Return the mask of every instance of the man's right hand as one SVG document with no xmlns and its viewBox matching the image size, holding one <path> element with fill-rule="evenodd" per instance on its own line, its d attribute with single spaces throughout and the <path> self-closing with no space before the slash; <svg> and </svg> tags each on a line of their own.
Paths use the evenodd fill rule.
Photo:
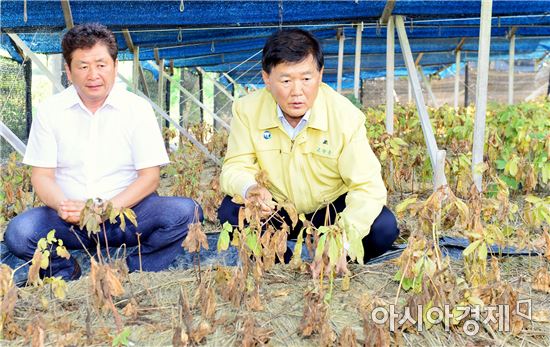
<svg viewBox="0 0 550 347">
<path fill-rule="evenodd" d="M 266 217 L 273 213 L 273 208 L 270 206 L 273 206 L 273 199 L 272 195 L 266 188 L 258 186 L 259 185 L 254 185 L 247 190 L 246 195 L 246 200 L 258 202 L 261 208 L 263 216 Z"/>
<path fill-rule="evenodd" d="M 77 225 L 80 221 L 81 212 L 85 206 L 85 201 L 71 200 L 67 199 L 60 202 L 57 211 L 60 218 L 69 223 Z"/>
</svg>

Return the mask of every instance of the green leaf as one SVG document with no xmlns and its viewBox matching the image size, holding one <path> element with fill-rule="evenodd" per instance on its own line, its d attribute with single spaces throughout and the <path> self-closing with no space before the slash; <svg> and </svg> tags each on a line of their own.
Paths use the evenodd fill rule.
<svg viewBox="0 0 550 347">
<path fill-rule="evenodd" d="M 481 243 L 478 249 L 478 259 L 482 260 L 486 260 L 487 259 L 488 251 L 486 244 L 484 242 L 482 243 Z"/>
<path fill-rule="evenodd" d="M 48 246 L 46 239 L 47 238 L 40 238 L 37 244 L 37 248 L 42 252 L 46 250 Z"/>
<path fill-rule="evenodd" d="M 467 248 L 463 251 L 463 255 L 464 257 L 468 257 L 480 244 L 483 241 L 479 240 L 476 240 L 468 245 Z"/>
<path fill-rule="evenodd" d="M 41 259 L 40 266 L 40 268 L 45 269 L 47 269 L 49 265 L 50 250 L 45 250 Z"/>
<path fill-rule="evenodd" d="M 529 195 L 525 197 L 525 201 L 530 202 L 528 203 L 536 204 L 541 202 L 542 200 L 542 199 L 532 195 Z"/>
<path fill-rule="evenodd" d="M 112 342 L 112 347 L 127 346 L 128 346 L 129 342 L 128 338 L 130 335 L 131 331 L 129 327 L 126 327 L 123 331 L 116 336 L 114 338 Z"/>
<path fill-rule="evenodd" d="M 227 250 L 229 246 L 230 239 L 229 234 L 225 228 L 223 228 L 219 236 L 217 246 L 217 250 L 218 252 Z"/>
<path fill-rule="evenodd" d="M 336 240 L 333 236 L 329 239 L 329 243 L 328 248 L 329 246 L 328 253 L 330 266 L 332 267 L 337 263 L 339 256 L 339 252 L 340 254 Z"/>
<path fill-rule="evenodd" d="M 402 286 L 403 290 L 407 291 L 411 289 L 412 288 L 414 283 L 413 279 L 409 278 L 404 278 L 402 282 Z"/>
<path fill-rule="evenodd" d="M 291 258 L 291 263 L 298 263 L 301 258 L 302 251 L 304 238 L 303 237 L 303 232 L 304 228 L 298 235 L 293 251 L 292 260 Z"/>
<path fill-rule="evenodd" d="M 261 248 L 258 242 L 256 235 L 252 234 L 250 234 L 246 236 L 246 243 L 251 250 L 254 254 L 254 255 L 259 256 L 261 255 Z"/>
<path fill-rule="evenodd" d="M 502 159 L 499 159 L 495 161 L 497 169 L 500 170 L 504 170 L 506 166 L 506 161 Z"/>
<path fill-rule="evenodd" d="M 123 211 L 123 213 L 130 222 L 136 227 L 138 226 L 137 219 L 135 212 L 132 209 L 128 208 L 124 208 Z"/>
<path fill-rule="evenodd" d="M 319 261 L 322 257 L 325 249 L 326 235 L 327 234 L 324 234 L 320 236 L 315 253 L 315 260 Z"/>
<path fill-rule="evenodd" d="M 416 202 L 417 201 L 417 197 L 415 196 L 413 197 L 411 197 L 404 200 L 395 207 L 395 210 L 398 215 L 402 214 L 408 207 L 411 204 Z"/>
<path fill-rule="evenodd" d="M 52 229 L 47 235 L 46 240 L 48 244 L 52 244 L 58 240 L 55 237 L 55 229 Z"/>
<path fill-rule="evenodd" d="M 120 226 L 119 224 L 120 229 L 124 232 L 126 228 L 126 223 L 125 218 L 123 213 L 120 213 L 119 216 L 120 222 Z"/>
<path fill-rule="evenodd" d="M 518 189 L 519 185 L 519 184 L 515 179 L 505 175 L 501 175 L 500 177 L 511 189 L 516 190 Z"/>
</svg>

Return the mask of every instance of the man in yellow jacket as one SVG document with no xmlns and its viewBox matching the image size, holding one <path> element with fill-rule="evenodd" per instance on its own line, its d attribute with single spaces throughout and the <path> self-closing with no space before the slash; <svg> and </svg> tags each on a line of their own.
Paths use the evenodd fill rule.
<svg viewBox="0 0 550 347">
<path fill-rule="evenodd" d="M 387 194 L 381 175 L 380 164 L 370 147 L 366 135 L 364 114 L 347 99 L 322 82 L 324 60 L 319 41 L 307 31 L 292 29 L 277 32 L 268 39 L 263 49 L 262 72 L 265 88 L 234 101 L 233 116 L 227 151 L 221 174 L 221 185 L 223 192 L 227 194 L 218 211 L 220 221 L 237 225 L 240 205 L 230 200 L 237 195 L 249 199 L 257 199 L 266 214 L 271 213 L 269 201 L 273 199 L 280 203 L 289 201 L 294 204 L 298 213 L 302 213 L 317 226 L 325 225 L 326 217 L 334 223 L 336 213 L 340 213 L 340 225 L 345 229 L 348 240 L 362 239 L 365 260 L 380 255 L 389 249 L 399 233 L 394 215 L 385 207 Z M 270 189 L 258 187 L 254 176 L 262 169 L 269 175 Z M 301 222 L 291 230 L 290 238 L 296 237 L 302 227 Z M 291 226 L 288 216 L 283 212 L 287 224 Z M 325 216 L 328 209 L 330 216 Z"/>
</svg>

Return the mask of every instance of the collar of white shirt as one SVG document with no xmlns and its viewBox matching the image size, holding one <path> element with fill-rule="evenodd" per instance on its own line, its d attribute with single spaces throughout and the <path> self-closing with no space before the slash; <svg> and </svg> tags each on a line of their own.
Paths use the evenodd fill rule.
<svg viewBox="0 0 550 347">
<path fill-rule="evenodd" d="M 312 110 L 308 110 L 297 125 L 296 127 L 293 127 L 286 119 L 279 105 L 277 105 L 277 113 L 278 117 L 282 124 L 283 128 L 288 135 L 293 140 L 302 129 L 306 126 L 310 116 Z"/>
<path fill-rule="evenodd" d="M 101 108 L 105 107 L 107 105 L 117 108 L 121 109 L 124 105 L 124 100 L 121 96 L 121 91 L 125 89 L 125 87 L 115 83 Z M 78 104 L 82 109 L 90 111 L 84 105 L 75 88 L 72 85 L 63 92 L 67 93 L 63 99 L 65 103 L 62 108 L 70 108 Z"/>
</svg>

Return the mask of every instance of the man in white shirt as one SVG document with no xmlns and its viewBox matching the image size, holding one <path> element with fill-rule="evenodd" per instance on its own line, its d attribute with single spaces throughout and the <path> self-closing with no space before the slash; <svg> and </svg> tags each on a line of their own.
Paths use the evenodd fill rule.
<svg viewBox="0 0 550 347">
<path fill-rule="evenodd" d="M 46 206 L 32 209 L 14 218 L 7 227 L 5 243 L 13 254 L 25 260 L 32 259 L 38 241 L 53 229 L 68 249 L 81 249 L 83 242 L 88 249 L 96 246 L 97 238 L 88 236 L 88 230 L 78 228 L 81 212 L 87 200 L 97 198 L 111 202 L 115 208 L 130 207 L 136 213 L 138 226 L 127 225 L 126 231 L 121 231 L 119 223 L 111 224 L 106 221 L 108 246 L 137 246 L 139 233 L 141 248 L 141 263 L 136 253 L 127 257 L 130 272 L 141 268 L 146 271 L 157 271 L 167 268 L 181 250 L 181 244 L 187 233 L 189 224 L 202 220 L 202 209 L 193 199 L 178 197 L 159 197 L 156 192 L 160 179 L 160 167 L 169 161 L 154 113 L 147 101 L 115 84 L 117 69 L 117 42 L 112 32 L 100 24 L 86 24 L 73 27 L 63 38 L 62 45 L 67 75 L 72 84 L 69 88 L 45 101 L 39 108 L 33 122 L 23 163 L 32 166 L 32 183 L 37 195 Z M 50 268 L 44 272 L 50 276 L 60 276 L 65 279 L 77 279 L 81 271 L 75 260 L 60 258 L 54 251 L 50 260 Z M 105 247 L 104 237 L 100 236 L 98 241 Z"/>
</svg>

